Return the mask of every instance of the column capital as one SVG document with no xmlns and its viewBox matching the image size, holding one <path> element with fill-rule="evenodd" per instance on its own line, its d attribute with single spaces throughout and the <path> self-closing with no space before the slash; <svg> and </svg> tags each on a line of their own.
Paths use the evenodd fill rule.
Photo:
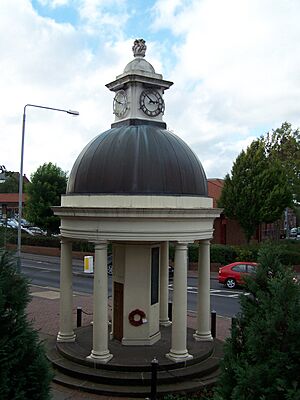
<svg viewBox="0 0 300 400">
<path fill-rule="evenodd" d="M 67 238 L 65 237 L 61 237 L 60 240 L 60 244 L 67 244 L 71 243 L 70 244 L 72 243 L 72 239 Z"/>
<path fill-rule="evenodd" d="M 184 241 L 178 241 L 176 242 L 175 243 L 175 249 L 180 251 L 181 250 L 187 250 L 189 242 L 190 243 L 192 242 Z"/>
<path fill-rule="evenodd" d="M 203 239 L 205 240 L 200 240 L 199 243 L 200 246 L 210 246 L 211 242 L 210 244 L 211 239 Z"/>
<path fill-rule="evenodd" d="M 105 250 L 107 248 L 108 242 L 109 241 L 103 240 L 101 241 L 94 242 L 95 250 Z"/>
</svg>

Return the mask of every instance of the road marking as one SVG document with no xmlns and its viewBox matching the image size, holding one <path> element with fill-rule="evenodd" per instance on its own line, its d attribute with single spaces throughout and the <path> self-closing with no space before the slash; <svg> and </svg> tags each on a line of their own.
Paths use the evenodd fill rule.
<svg viewBox="0 0 300 400">
<path fill-rule="evenodd" d="M 51 269 L 44 267 L 37 266 L 27 265 L 22 265 L 23 268 L 34 269 L 43 271 L 52 272 L 59 272 L 59 269 Z"/>
<path fill-rule="evenodd" d="M 44 298 L 50 300 L 55 300 L 60 298 L 60 293 L 56 291 L 42 291 L 40 292 L 32 292 L 31 295 L 33 297 L 37 297 Z"/>
<path fill-rule="evenodd" d="M 40 285 L 31 283 L 30 286 L 30 287 L 42 289 L 47 289 L 49 291 L 53 291 L 59 293 L 60 293 L 60 289 L 55 287 L 47 286 Z M 92 294 L 85 292 L 73 291 L 73 296 L 89 296 Z M 38 292 L 31 292 L 30 295 L 33 295 Z"/>
<path fill-rule="evenodd" d="M 211 296 L 220 297 L 235 298 L 239 298 L 239 296 L 244 292 L 224 289 L 210 289 L 210 294 Z M 198 292 L 198 288 L 194 286 L 187 286 L 187 292 L 191 294 L 197 294 Z M 169 290 L 171 291 L 175 290 L 173 288 L 173 283 L 169 284 Z M 249 295 L 249 293 L 244 293 L 246 295 Z"/>
</svg>

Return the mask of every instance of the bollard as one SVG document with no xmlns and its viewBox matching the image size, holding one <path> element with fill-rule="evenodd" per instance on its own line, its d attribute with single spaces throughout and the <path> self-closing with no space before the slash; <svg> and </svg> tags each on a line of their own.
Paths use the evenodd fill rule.
<svg viewBox="0 0 300 400">
<path fill-rule="evenodd" d="M 216 338 L 216 311 L 213 310 L 211 313 L 211 334 L 213 338 Z"/>
<path fill-rule="evenodd" d="M 171 322 L 172 320 L 172 304 L 170 301 L 168 304 L 168 317 Z"/>
<path fill-rule="evenodd" d="M 77 307 L 77 327 L 81 327 L 82 325 L 82 309 L 81 307 Z"/>
<path fill-rule="evenodd" d="M 151 392 L 150 399 L 152 400 L 156 400 L 157 398 L 157 376 L 158 364 L 158 360 L 155 358 L 154 358 L 151 363 Z"/>
<path fill-rule="evenodd" d="M 237 319 L 236 316 L 233 316 L 231 320 L 231 329 L 234 329 L 235 328 L 237 323 Z"/>
</svg>

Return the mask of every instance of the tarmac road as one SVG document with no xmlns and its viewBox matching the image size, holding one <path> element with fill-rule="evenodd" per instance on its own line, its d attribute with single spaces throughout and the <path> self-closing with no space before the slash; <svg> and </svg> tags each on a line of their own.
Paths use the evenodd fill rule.
<svg viewBox="0 0 300 400">
<path fill-rule="evenodd" d="M 59 288 L 59 277 L 60 261 L 59 257 L 54 257 L 23 253 L 22 256 L 22 273 L 30 279 L 30 284 L 46 288 Z M 216 311 L 218 315 L 229 317 L 236 315 L 239 311 L 239 296 L 244 292 L 241 290 L 230 290 L 219 284 L 214 273 L 211 282 L 211 287 L 210 291 L 211 297 L 211 310 Z M 73 259 L 73 288 L 75 292 L 92 294 L 93 290 L 93 276 L 90 274 L 84 274 L 83 269 L 83 260 L 79 260 Z M 190 271 L 188 275 L 188 310 L 192 312 L 196 312 L 197 296 L 197 279 L 195 271 Z M 171 279 L 169 284 L 170 302 L 172 299 L 172 295 L 173 287 Z M 108 295 L 111 296 L 111 277 L 108 277 L 109 283 Z"/>
</svg>

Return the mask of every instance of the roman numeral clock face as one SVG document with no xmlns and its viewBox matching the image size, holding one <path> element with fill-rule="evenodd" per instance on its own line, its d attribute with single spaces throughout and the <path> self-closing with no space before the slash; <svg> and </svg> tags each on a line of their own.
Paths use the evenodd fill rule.
<svg viewBox="0 0 300 400">
<path fill-rule="evenodd" d="M 163 115 L 165 107 L 164 102 L 164 101 L 162 97 L 158 91 L 151 89 L 146 89 L 141 93 L 140 98 L 140 109 L 148 116 L 153 117 L 157 116 L 162 113 Z"/>
</svg>

